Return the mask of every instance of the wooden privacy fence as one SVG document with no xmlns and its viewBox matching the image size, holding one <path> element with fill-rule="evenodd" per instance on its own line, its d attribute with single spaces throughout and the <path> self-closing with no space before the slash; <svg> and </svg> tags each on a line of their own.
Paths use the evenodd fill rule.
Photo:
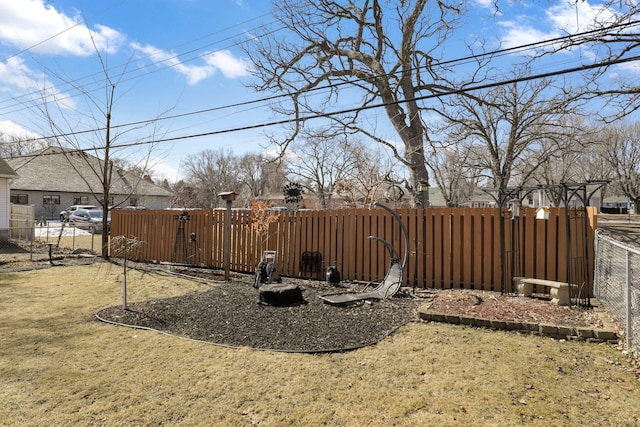
<svg viewBox="0 0 640 427">
<path fill-rule="evenodd" d="M 116 209 L 112 211 L 111 230 L 112 251 L 114 244 L 121 247 L 123 244 L 118 237 L 125 237 L 128 241 L 128 258 L 135 260 L 158 262 L 170 262 L 197 265 L 211 265 L 212 258 L 213 240 L 213 215 L 211 210 L 188 210 L 188 217 L 183 216 L 183 211 L 173 210 L 142 210 L 132 211 Z"/>
<path fill-rule="evenodd" d="M 536 209 L 522 209 L 518 220 L 503 218 L 496 208 L 430 208 L 426 209 L 401 209 L 397 211 L 407 228 L 409 236 L 409 254 L 404 285 L 425 288 L 469 288 L 500 291 L 515 275 L 562 281 L 566 281 L 576 260 L 586 266 L 593 266 L 593 240 L 596 217 L 596 210 L 589 207 L 581 219 L 569 219 L 564 209 L 551 208 L 548 220 L 536 219 Z M 231 247 L 230 270 L 253 273 L 264 250 L 277 250 L 277 270 L 284 276 L 323 279 L 327 266 L 334 265 L 339 269 L 343 280 L 371 281 L 383 278 L 389 266 L 390 255 L 384 245 L 367 237 L 376 236 L 389 242 L 403 255 L 405 250 L 400 226 L 389 213 L 380 208 L 315 211 L 280 212 L 265 234 L 259 234 L 252 226 L 251 210 L 233 210 L 231 217 Z M 112 211 L 111 237 L 122 235 L 144 242 L 131 258 L 146 261 L 186 263 L 224 269 L 224 233 L 226 211 L 222 210 L 189 210 L 190 219 L 181 224 L 180 211 Z M 586 257 L 575 257 L 584 252 Z"/>
<path fill-rule="evenodd" d="M 31 241 L 34 237 L 35 215 L 35 205 L 24 205 L 10 204 L 10 238 L 15 239 L 26 240 Z"/>
</svg>

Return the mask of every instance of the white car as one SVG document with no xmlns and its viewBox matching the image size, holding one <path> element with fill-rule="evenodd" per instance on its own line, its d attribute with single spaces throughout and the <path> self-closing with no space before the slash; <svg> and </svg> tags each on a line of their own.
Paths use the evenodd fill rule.
<svg viewBox="0 0 640 427">
<path fill-rule="evenodd" d="M 63 221 L 67 221 L 72 213 L 79 209 L 83 209 L 87 210 L 96 209 L 96 206 L 92 205 L 72 205 L 60 212 L 60 220 Z"/>
</svg>

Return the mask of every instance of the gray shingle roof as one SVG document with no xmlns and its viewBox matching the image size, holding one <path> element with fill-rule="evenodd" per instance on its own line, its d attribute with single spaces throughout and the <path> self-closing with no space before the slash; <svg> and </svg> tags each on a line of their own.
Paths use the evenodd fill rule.
<svg viewBox="0 0 640 427">
<path fill-rule="evenodd" d="M 12 159 L 8 161 L 9 165 L 18 175 L 11 186 L 12 190 L 24 190 L 58 192 L 87 193 L 102 194 L 102 167 L 104 163 L 96 157 L 83 152 L 55 147 L 49 147 L 25 156 Z M 146 180 L 140 179 L 129 173 L 114 167 L 112 175 L 112 184 L 110 188 L 111 195 L 127 195 L 132 194 L 152 196 L 172 196 L 171 192 Z"/>
<path fill-rule="evenodd" d="M 11 168 L 11 167 L 4 159 L 0 158 L 0 177 L 7 178 L 12 178 L 17 176 L 16 172 Z"/>
</svg>

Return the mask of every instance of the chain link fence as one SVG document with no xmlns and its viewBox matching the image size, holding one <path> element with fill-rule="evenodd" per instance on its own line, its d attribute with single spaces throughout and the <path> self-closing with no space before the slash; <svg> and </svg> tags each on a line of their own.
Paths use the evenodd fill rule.
<svg viewBox="0 0 640 427">
<path fill-rule="evenodd" d="M 594 278 L 595 295 L 612 313 L 624 328 L 626 344 L 626 349 L 636 357 L 640 357 L 640 233 L 625 233 L 624 237 L 597 231 L 596 236 L 596 256 Z"/>
<path fill-rule="evenodd" d="M 92 252 L 100 255 L 101 249 L 101 234 L 94 234 L 88 231 L 57 222 L 31 221 L 31 225 L 23 222 L 18 226 L 12 225 L 9 230 L 9 240 L 0 240 L 0 259 L 7 261 L 32 261 L 48 259 L 49 255 L 56 256 L 64 254 L 83 252 Z"/>
</svg>

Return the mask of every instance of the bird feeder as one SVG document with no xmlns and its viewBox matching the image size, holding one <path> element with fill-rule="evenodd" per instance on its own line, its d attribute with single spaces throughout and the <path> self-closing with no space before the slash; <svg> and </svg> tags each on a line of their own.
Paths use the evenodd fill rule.
<svg viewBox="0 0 640 427">
<path fill-rule="evenodd" d="M 537 209 L 536 214 L 536 219 L 544 220 L 548 220 L 550 215 L 550 208 L 546 206 L 542 206 Z"/>
</svg>

